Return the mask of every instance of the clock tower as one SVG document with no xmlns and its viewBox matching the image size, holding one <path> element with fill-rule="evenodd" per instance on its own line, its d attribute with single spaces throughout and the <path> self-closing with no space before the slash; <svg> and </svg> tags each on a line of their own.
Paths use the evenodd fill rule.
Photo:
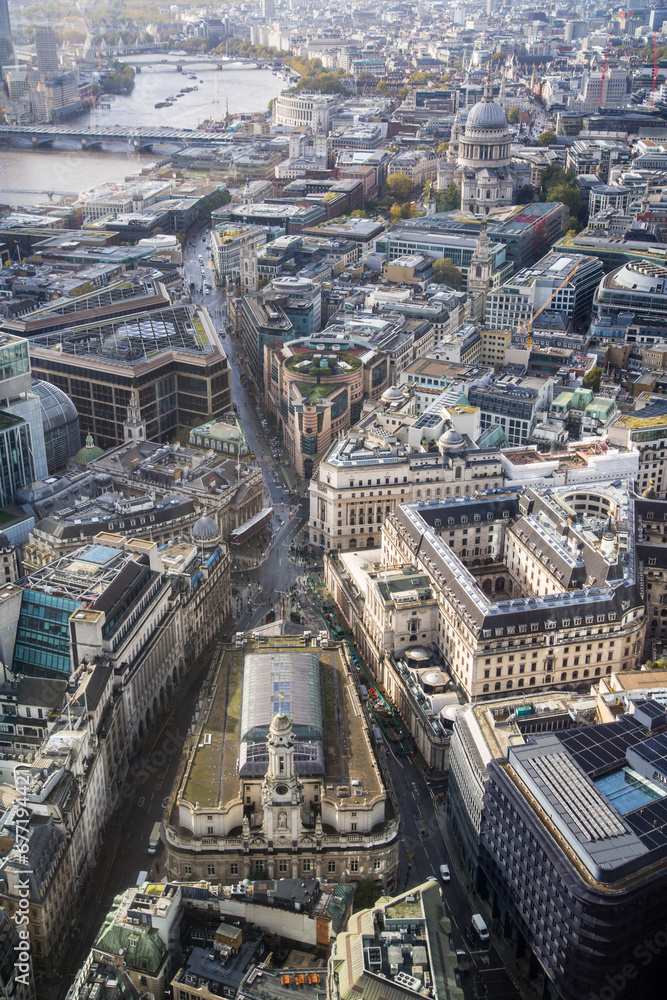
<svg viewBox="0 0 667 1000">
<path fill-rule="evenodd" d="M 268 766 L 262 787 L 263 827 L 264 834 L 269 842 L 293 842 L 298 839 L 301 828 L 301 817 L 302 789 L 296 773 L 294 761 L 294 737 L 291 720 L 285 713 L 281 712 L 274 716 L 270 726 L 267 740 L 268 748 Z"/>
</svg>

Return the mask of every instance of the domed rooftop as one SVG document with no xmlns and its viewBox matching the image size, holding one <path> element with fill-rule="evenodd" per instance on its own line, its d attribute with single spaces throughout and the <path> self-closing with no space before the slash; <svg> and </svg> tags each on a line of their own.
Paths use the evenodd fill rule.
<svg viewBox="0 0 667 1000">
<path fill-rule="evenodd" d="M 470 128 L 479 129 L 505 129 L 507 126 L 507 119 L 505 113 L 500 105 L 494 101 L 490 95 L 486 93 L 481 101 L 474 105 L 468 115 L 466 123 L 466 130 Z"/>
<path fill-rule="evenodd" d="M 388 403 L 394 403 L 402 401 L 404 397 L 403 392 L 398 386 L 390 386 L 381 394 L 381 400 Z"/>
<path fill-rule="evenodd" d="M 191 530 L 191 535 L 193 542 L 202 543 L 218 541 L 220 537 L 220 530 L 218 524 L 213 518 L 206 516 L 201 516 L 194 524 Z"/>
<path fill-rule="evenodd" d="M 286 732 L 291 728 L 291 721 L 288 715 L 283 712 L 279 712 L 274 717 L 269 728 L 273 733 L 278 734 Z"/>
<path fill-rule="evenodd" d="M 442 434 L 438 441 L 438 447 L 441 452 L 456 453 L 466 450 L 467 446 L 463 437 L 455 429 L 451 428 Z"/>
<path fill-rule="evenodd" d="M 79 450 L 74 457 L 74 462 L 79 465 L 86 466 L 91 462 L 99 458 L 104 455 L 104 449 L 96 446 L 92 434 L 88 433 L 84 447 Z"/>
</svg>

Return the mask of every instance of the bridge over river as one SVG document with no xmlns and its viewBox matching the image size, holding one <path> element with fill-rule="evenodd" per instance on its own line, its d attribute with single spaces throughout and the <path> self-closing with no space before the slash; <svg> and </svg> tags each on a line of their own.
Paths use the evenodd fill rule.
<svg viewBox="0 0 667 1000">
<path fill-rule="evenodd" d="M 149 149 L 156 144 L 165 144 L 180 147 L 191 146 L 210 147 L 223 144 L 230 140 L 222 133 L 210 132 L 193 129 L 181 129 L 162 126 L 148 126 L 136 127 L 116 125 L 106 126 L 99 126 L 52 124 L 39 125 L 0 125 L 0 142 L 10 142 L 17 139 L 30 140 L 34 148 L 51 144 L 58 139 L 63 139 L 79 141 L 84 149 L 98 147 L 105 142 L 125 144 L 139 150 Z"/>
</svg>

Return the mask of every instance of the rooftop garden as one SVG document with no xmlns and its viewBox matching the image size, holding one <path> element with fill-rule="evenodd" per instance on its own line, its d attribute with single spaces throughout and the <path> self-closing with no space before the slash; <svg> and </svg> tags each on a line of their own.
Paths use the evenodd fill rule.
<svg viewBox="0 0 667 1000">
<path fill-rule="evenodd" d="M 328 352 L 324 350 L 316 353 L 302 353 L 294 356 L 287 364 L 288 370 L 310 378 L 319 376 L 326 377 L 346 375 L 353 371 L 358 371 L 362 366 L 362 362 L 353 354 L 346 352 Z"/>
<path fill-rule="evenodd" d="M 340 387 L 339 383 L 328 383 L 324 385 L 315 383 L 297 383 L 297 387 L 301 393 L 303 397 L 311 403 L 315 403 L 320 399 L 328 397 Z"/>
</svg>

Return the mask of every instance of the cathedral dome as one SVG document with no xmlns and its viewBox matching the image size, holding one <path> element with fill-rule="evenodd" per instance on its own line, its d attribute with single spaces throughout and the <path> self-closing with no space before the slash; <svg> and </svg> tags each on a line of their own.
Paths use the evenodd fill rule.
<svg viewBox="0 0 667 1000">
<path fill-rule="evenodd" d="M 501 106 L 490 98 L 485 96 L 481 101 L 474 105 L 469 114 L 466 123 L 466 129 L 470 128 L 481 129 L 504 129 L 508 126 L 506 116 Z"/>
</svg>

